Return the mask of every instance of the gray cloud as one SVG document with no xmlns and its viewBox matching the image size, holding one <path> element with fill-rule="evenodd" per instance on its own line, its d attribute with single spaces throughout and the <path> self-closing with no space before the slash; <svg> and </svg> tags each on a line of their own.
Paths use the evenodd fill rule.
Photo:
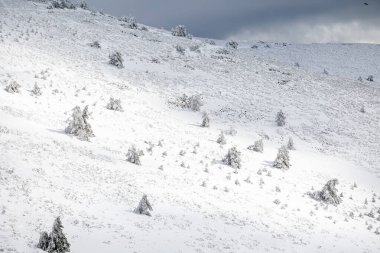
<svg viewBox="0 0 380 253">
<path fill-rule="evenodd" d="M 90 5 L 116 16 L 133 15 L 142 23 L 157 27 L 163 27 L 169 29 L 177 24 L 184 24 L 193 35 L 218 39 L 234 38 L 239 39 L 270 40 L 300 42 L 365 42 L 380 43 L 380 0 L 367 0 L 369 6 L 365 6 L 361 0 L 282 0 L 194 0 L 190 1 L 178 0 L 142 0 L 138 1 L 124 0 L 112 0 L 108 1 L 98 0 L 86 0 Z"/>
</svg>

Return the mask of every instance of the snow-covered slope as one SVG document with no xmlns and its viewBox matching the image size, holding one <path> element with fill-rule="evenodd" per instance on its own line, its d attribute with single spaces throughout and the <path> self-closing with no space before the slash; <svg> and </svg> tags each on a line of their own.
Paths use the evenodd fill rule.
<svg viewBox="0 0 380 253">
<path fill-rule="evenodd" d="M 43 252 L 36 248 L 40 231 L 50 231 L 55 217 L 60 216 L 73 252 L 349 252 L 380 252 L 380 235 L 374 233 L 380 230 L 380 147 L 380 92 L 378 87 L 356 80 L 357 75 L 342 77 L 348 71 L 336 56 L 324 57 L 330 76 L 313 70 L 316 63 L 301 55 L 305 46 L 315 55 L 322 46 L 332 52 L 340 45 L 293 45 L 279 49 L 252 49 L 246 46 L 223 55 L 219 53 L 225 42 L 218 42 L 216 46 L 205 43 L 203 39 L 187 39 L 172 36 L 169 32 L 151 27 L 146 31 L 127 28 L 114 17 L 84 10 L 48 10 L 45 4 L 18 0 L 0 0 L 0 250 L 7 252 Z M 66 121 L 75 105 L 89 105 L 91 116 L 89 120 L 95 135 L 88 143 L 65 134 Z M 210 128 L 200 128 L 201 114 L 180 109 L 167 102 L 183 94 L 202 94 L 205 105 L 201 108 L 211 116 Z M 338 191 L 343 194 L 343 203 L 337 206 L 326 205 L 310 198 L 306 192 L 320 189 L 331 178 L 339 178 Z M 374 45 L 352 45 L 351 53 L 364 52 L 371 57 L 358 58 L 352 68 L 359 66 L 377 79 L 379 71 L 372 61 L 379 62 L 379 47 Z M 289 137 L 293 138 L 297 149 L 290 151 L 290 170 L 284 171 L 272 167 L 278 148 L 286 143 Z M 242 168 L 236 171 L 221 161 L 233 145 L 241 152 Z M 152 217 L 138 215 L 132 212 L 145 192 L 153 206 Z M 125 154 L 133 144 L 144 151 L 141 167 L 127 162 Z M 124 57 L 124 68 L 120 69 L 108 64 L 108 55 L 117 49 Z M 124 112 L 107 110 L 106 106 L 111 96 L 121 99 Z M 220 130 L 237 129 L 236 136 L 227 135 L 227 144 L 222 146 L 216 143 Z M 264 153 L 256 153 L 246 148 L 260 138 L 264 138 Z M 277 128 L 274 119 L 280 109 L 287 115 L 287 125 Z M 13 81 L 19 82 L 21 93 L 10 94 L 3 89 Z M 36 82 L 41 89 L 42 96 L 32 96 L 30 91 Z M 286 56 L 296 51 L 301 67 L 293 67 L 295 59 Z M 100 42 L 100 50 L 87 45 L 96 40 Z M 176 51 L 176 44 L 186 49 L 184 55 Z M 197 44 L 200 50 L 189 50 Z M 359 111 L 363 105 L 366 113 Z M 367 216 L 373 210 L 374 217 Z"/>
</svg>

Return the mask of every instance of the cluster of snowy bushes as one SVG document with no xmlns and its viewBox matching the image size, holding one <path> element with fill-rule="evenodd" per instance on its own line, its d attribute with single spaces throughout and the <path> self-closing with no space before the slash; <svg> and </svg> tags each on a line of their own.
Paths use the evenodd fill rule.
<svg viewBox="0 0 380 253">
<path fill-rule="evenodd" d="M 169 103 L 174 105 L 183 109 L 188 109 L 194 111 L 199 111 L 201 106 L 205 105 L 204 104 L 202 100 L 201 95 L 193 95 L 189 96 L 185 94 L 181 95 L 183 96 L 178 97 L 173 101 L 169 101 Z"/>
<path fill-rule="evenodd" d="M 80 8 L 88 10 L 88 6 L 86 2 L 85 1 L 81 1 L 81 2 L 75 4 L 68 0 L 53 0 L 48 7 L 50 9 L 56 8 L 59 9 L 73 9 Z"/>
<path fill-rule="evenodd" d="M 190 39 L 192 39 L 192 35 L 189 33 L 184 25 L 178 25 L 174 27 L 171 30 L 172 35 L 175 36 L 180 37 L 184 37 Z"/>
</svg>

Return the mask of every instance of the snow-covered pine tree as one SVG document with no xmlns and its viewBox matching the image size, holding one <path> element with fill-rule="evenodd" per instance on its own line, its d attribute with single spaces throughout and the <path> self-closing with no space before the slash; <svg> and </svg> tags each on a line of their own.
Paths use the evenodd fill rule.
<svg viewBox="0 0 380 253">
<path fill-rule="evenodd" d="M 78 137 L 78 139 L 88 141 L 90 137 L 94 137 L 95 136 L 93 133 L 91 126 L 88 122 L 89 115 L 88 108 L 88 104 L 82 111 L 79 106 L 77 106 L 73 108 L 73 112 L 70 118 L 67 120 L 68 124 L 66 128 L 65 129 L 65 133 L 73 135 Z"/>
<path fill-rule="evenodd" d="M 369 75 L 367 79 L 365 80 L 372 82 L 374 81 L 374 79 L 373 75 Z"/>
<path fill-rule="evenodd" d="M 150 211 L 153 211 L 152 207 L 150 203 L 147 198 L 147 196 L 148 195 L 144 194 L 141 199 L 137 208 L 135 208 L 134 213 L 139 214 L 150 216 L 152 216 L 151 215 Z"/>
<path fill-rule="evenodd" d="M 138 150 L 133 144 L 133 146 L 129 148 L 127 155 L 126 153 L 127 158 L 127 162 L 128 161 L 132 163 L 137 165 L 141 165 L 140 156 L 143 156 L 144 154 L 142 150 Z"/>
<path fill-rule="evenodd" d="M 50 239 L 48 233 L 44 231 L 40 235 L 39 241 L 36 247 L 44 251 L 47 251 L 49 245 L 49 241 Z"/>
<path fill-rule="evenodd" d="M 321 191 L 317 191 L 313 193 L 308 193 L 309 196 L 314 199 L 318 201 L 321 201 L 328 204 L 332 204 L 336 206 L 342 202 L 342 200 L 339 196 L 335 187 L 335 186 L 339 184 L 339 183 L 338 179 L 330 179 L 325 185 L 322 189 Z"/>
<path fill-rule="evenodd" d="M 34 87 L 31 91 L 32 94 L 36 96 L 38 96 L 42 95 L 41 89 L 40 88 L 37 84 L 36 82 L 34 86 Z"/>
<path fill-rule="evenodd" d="M 236 147 L 233 147 L 229 149 L 227 154 L 226 155 L 223 159 L 223 163 L 232 167 L 232 168 L 239 169 L 241 168 L 241 157 L 240 159 L 241 152 L 238 151 Z"/>
<path fill-rule="evenodd" d="M 115 99 L 112 97 L 111 97 L 109 102 L 106 107 L 107 109 L 112 110 L 119 111 L 123 111 L 121 104 L 121 100 L 119 99 Z"/>
<path fill-rule="evenodd" d="M 123 61 L 121 53 L 117 51 L 113 52 L 113 53 L 109 55 L 109 64 L 113 65 L 120 69 L 124 67 L 123 65 Z"/>
<path fill-rule="evenodd" d="M 255 141 L 256 142 L 252 145 L 250 145 L 247 149 L 257 152 L 258 152 L 262 153 L 263 151 L 263 140 L 262 139 Z"/>
<path fill-rule="evenodd" d="M 283 111 L 281 110 L 277 113 L 276 118 L 276 120 L 277 126 L 284 126 L 286 122 L 286 117 Z"/>
<path fill-rule="evenodd" d="M 289 137 L 289 139 L 287 145 L 287 149 L 290 150 L 295 150 L 295 147 L 292 137 Z"/>
<path fill-rule="evenodd" d="M 5 87 L 5 91 L 7 91 L 9 93 L 18 93 L 20 92 L 19 88 L 22 87 L 15 81 L 11 81 L 13 82 L 9 82 L 11 83 Z"/>
<path fill-rule="evenodd" d="M 298 68 L 300 67 L 300 64 L 297 62 L 295 62 L 294 66 Z"/>
<path fill-rule="evenodd" d="M 201 127 L 209 127 L 210 125 L 210 120 L 207 113 L 205 112 L 203 112 L 202 116 L 202 120 Z"/>
<path fill-rule="evenodd" d="M 226 47 L 236 49 L 238 48 L 238 43 L 236 41 L 232 40 L 231 40 L 226 43 Z"/>
<path fill-rule="evenodd" d="M 218 143 L 222 145 L 226 144 L 226 139 L 222 130 L 217 140 L 217 144 Z"/>
<path fill-rule="evenodd" d="M 47 250 L 47 252 L 52 253 L 61 253 L 70 252 L 70 245 L 67 239 L 62 230 L 63 226 L 61 222 L 60 217 L 57 217 L 54 222 L 53 226 L 52 231 L 49 236 L 49 244 Z"/>
<path fill-rule="evenodd" d="M 67 9 L 74 9 L 76 8 L 74 4 L 73 4 L 68 0 L 54 0 L 52 1 L 50 6 L 48 6 L 48 8 L 52 8 Z"/>
<path fill-rule="evenodd" d="M 362 82 L 363 80 L 361 76 L 359 76 L 358 81 Z"/>
<path fill-rule="evenodd" d="M 178 25 L 171 29 L 171 31 L 173 36 L 182 37 L 186 37 L 190 39 L 192 39 L 192 35 L 187 31 L 184 25 Z"/>
<path fill-rule="evenodd" d="M 289 158 L 289 152 L 285 146 L 282 146 L 278 151 L 278 153 L 276 158 L 273 164 L 273 168 L 274 167 L 281 169 L 289 169 L 290 165 Z"/>
<path fill-rule="evenodd" d="M 327 70 L 325 68 L 323 72 L 326 76 L 327 75 L 329 74 Z"/>
</svg>

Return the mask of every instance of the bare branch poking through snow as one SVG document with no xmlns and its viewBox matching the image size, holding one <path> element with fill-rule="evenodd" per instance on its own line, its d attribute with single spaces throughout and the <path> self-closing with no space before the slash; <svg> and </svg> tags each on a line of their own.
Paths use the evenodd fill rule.
<svg viewBox="0 0 380 253">
<path fill-rule="evenodd" d="M 151 216 L 150 210 L 151 211 L 153 211 L 152 207 L 150 203 L 147 198 L 147 196 L 145 193 L 139 203 L 138 207 L 135 208 L 134 213 L 139 214 L 150 216 Z"/>
<path fill-rule="evenodd" d="M 337 189 L 334 187 L 339 184 L 339 183 L 338 179 L 330 179 L 325 185 L 322 189 L 321 191 L 317 191 L 313 193 L 308 193 L 309 196 L 314 199 L 318 201 L 321 201 L 328 204 L 332 204 L 336 206 L 342 202 L 342 199 L 338 196 Z"/>
<path fill-rule="evenodd" d="M 67 121 L 68 125 L 65 129 L 65 133 L 73 135 L 78 137 L 78 139 L 88 141 L 90 137 L 94 137 L 95 136 L 93 133 L 91 126 L 88 122 L 89 115 L 88 110 L 88 105 L 84 108 L 83 112 L 78 105 L 77 106 L 73 108 L 73 112 L 71 116 Z"/>
<path fill-rule="evenodd" d="M 282 146 L 278 151 L 278 153 L 276 158 L 273 164 L 273 168 L 274 167 L 281 169 L 289 169 L 290 165 L 289 158 L 289 152 L 285 146 Z"/>
<path fill-rule="evenodd" d="M 133 146 L 131 147 L 130 147 L 127 154 L 126 153 L 127 158 L 127 162 L 128 161 L 132 163 L 137 165 L 141 165 L 140 156 L 142 156 L 144 155 L 143 151 L 137 149 L 135 148 L 137 147 Z"/>
<path fill-rule="evenodd" d="M 240 169 L 241 167 L 241 157 L 240 159 L 241 152 L 240 152 L 235 148 L 237 147 L 233 147 L 229 149 L 227 154 L 223 159 L 222 161 L 227 165 L 228 165 L 236 169 Z"/>
<path fill-rule="evenodd" d="M 10 93 L 18 93 L 20 92 L 19 88 L 21 87 L 16 81 L 12 81 L 7 87 L 6 85 L 5 91 L 6 91 Z"/>
<path fill-rule="evenodd" d="M 115 99 L 112 97 L 111 97 L 109 102 L 106 107 L 107 109 L 112 110 L 119 111 L 123 111 L 121 104 L 121 100 L 119 99 Z"/>
<path fill-rule="evenodd" d="M 115 52 L 109 55 L 109 64 L 113 65 L 120 69 L 124 67 L 123 65 L 123 61 L 121 53 L 117 51 L 115 51 Z"/>
</svg>

